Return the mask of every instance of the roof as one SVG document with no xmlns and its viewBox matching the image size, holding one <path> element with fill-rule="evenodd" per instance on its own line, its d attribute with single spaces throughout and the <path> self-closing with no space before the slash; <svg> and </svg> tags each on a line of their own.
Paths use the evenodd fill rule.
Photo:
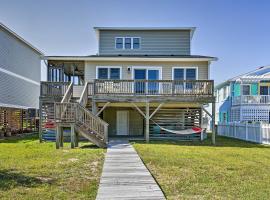
<svg viewBox="0 0 270 200">
<path fill-rule="evenodd" d="M 67 60 L 87 61 L 215 61 L 218 59 L 215 57 L 206 56 L 198 55 L 90 55 L 88 56 L 45 56 L 44 59 L 47 60 L 64 60 L 69 61 Z"/>
<path fill-rule="evenodd" d="M 196 27 L 94 27 L 94 31 L 95 29 L 98 33 L 101 30 L 111 30 L 134 31 L 138 31 L 143 30 L 152 31 L 159 30 L 168 31 L 185 30 L 191 31 L 191 38 L 192 38 L 194 33 L 196 29 Z"/>
<path fill-rule="evenodd" d="M 257 68 L 256 69 L 243 74 L 238 75 L 223 82 L 219 84 L 215 87 L 215 89 L 219 89 L 221 88 L 230 82 L 236 81 L 251 80 L 257 81 L 260 80 L 270 80 L 270 65 L 266 65 L 268 66 L 261 66 Z"/>
<path fill-rule="evenodd" d="M 31 44 L 24 39 L 13 31 L 6 26 L 2 23 L 0 21 L 0 28 L 2 28 L 7 32 L 19 40 L 32 49 L 38 53 L 38 54 L 43 55 L 45 54 Z"/>
</svg>

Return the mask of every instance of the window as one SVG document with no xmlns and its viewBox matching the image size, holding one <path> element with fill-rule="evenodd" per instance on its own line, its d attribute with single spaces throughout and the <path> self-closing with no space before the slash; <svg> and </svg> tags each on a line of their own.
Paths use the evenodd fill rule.
<svg viewBox="0 0 270 200">
<path fill-rule="evenodd" d="M 116 38 L 116 49 L 123 49 L 123 39 L 125 38 Z"/>
<path fill-rule="evenodd" d="M 173 79 L 176 80 L 184 80 L 184 69 L 176 68 L 178 69 L 174 69 L 174 75 Z"/>
<path fill-rule="evenodd" d="M 120 68 L 110 68 L 110 79 L 117 79 L 115 80 L 120 79 Z"/>
<path fill-rule="evenodd" d="M 118 49 L 139 49 L 140 47 L 140 38 L 138 37 L 116 37 L 115 40 L 115 48 Z"/>
<path fill-rule="evenodd" d="M 133 38 L 133 49 L 139 49 L 140 47 L 140 38 Z"/>
<path fill-rule="evenodd" d="M 110 79 L 119 80 L 121 76 L 121 68 L 119 67 L 97 67 L 97 76 L 95 76 L 99 79 Z"/>
<path fill-rule="evenodd" d="M 98 71 L 98 79 L 108 79 L 108 68 L 99 68 Z"/>
<path fill-rule="evenodd" d="M 133 39 L 129 38 L 125 38 L 125 49 L 131 49 L 131 40 Z"/>
<path fill-rule="evenodd" d="M 195 68 L 189 69 L 190 68 L 186 69 L 186 80 L 196 80 L 196 69 Z"/>
<path fill-rule="evenodd" d="M 269 94 L 270 87 L 268 86 L 260 86 L 260 95 L 269 95 L 270 93 Z"/>
<path fill-rule="evenodd" d="M 250 85 L 242 85 L 242 95 L 250 95 Z"/>
<path fill-rule="evenodd" d="M 173 68 L 173 80 L 196 80 L 197 78 L 197 68 L 188 68 L 180 67 L 177 67 Z"/>
</svg>

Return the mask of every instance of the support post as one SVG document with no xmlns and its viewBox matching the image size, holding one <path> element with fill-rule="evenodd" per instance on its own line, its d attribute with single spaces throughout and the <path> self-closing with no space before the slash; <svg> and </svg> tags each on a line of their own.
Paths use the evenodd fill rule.
<svg viewBox="0 0 270 200">
<path fill-rule="evenodd" d="M 202 129 L 203 127 L 203 106 L 201 106 L 201 110 L 200 121 L 200 125 Z M 203 128 L 200 135 L 200 137 L 201 135 L 200 140 L 203 141 Z"/>
<path fill-rule="evenodd" d="M 42 140 L 42 133 L 43 135 L 42 130 L 42 102 L 40 99 L 39 106 L 39 141 L 41 144 Z"/>
<path fill-rule="evenodd" d="M 95 116 L 98 112 L 98 109 L 96 101 L 93 100 L 92 103 L 92 112 Z"/>
<path fill-rule="evenodd" d="M 108 126 L 104 126 L 104 139 L 106 144 L 108 144 Z"/>
<path fill-rule="evenodd" d="M 70 125 L 71 129 L 71 148 L 75 148 L 76 144 L 75 146 L 76 141 L 75 143 L 76 138 L 75 140 L 76 137 L 74 128 L 74 124 L 72 124 Z"/>
<path fill-rule="evenodd" d="M 212 144 L 215 145 L 216 144 L 216 140 L 215 125 L 215 101 L 213 101 L 212 106 Z"/>
<path fill-rule="evenodd" d="M 149 102 L 146 102 L 146 106 L 145 119 L 145 137 L 147 144 L 149 141 L 149 118 L 150 120 L 149 111 Z"/>
<path fill-rule="evenodd" d="M 60 148 L 61 134 L 61 128 L 59 124 L 57 124 L 56 129 L 56 149 L 59 149 Z"/>
<path fill-rule="evenodd" d="M 75 133 L 75 137 L 76 135 L 75 140 L 75 147 L 78 147 L 79 145 L 79 135 L 76 131 Z"/>
</svg>

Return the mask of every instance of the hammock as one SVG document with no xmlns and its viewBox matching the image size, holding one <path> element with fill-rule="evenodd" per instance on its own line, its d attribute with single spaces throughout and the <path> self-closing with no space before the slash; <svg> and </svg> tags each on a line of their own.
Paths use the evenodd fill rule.
<svg viewBox="0 0 270 200">
<path fill-rule="evenodd" d="M 197 134 L 201 133 L 202 129 L 203 128 L 198 127 L 194 127 L 190 129 L 180 130 L 175 130 L 167 129 L 161 126 L 155 122 L 156 121 L 150 120 L 157 125 L 160 129 L 170 133 L 179 134 L 185 135 L 197 133 Z"/>
</svg>

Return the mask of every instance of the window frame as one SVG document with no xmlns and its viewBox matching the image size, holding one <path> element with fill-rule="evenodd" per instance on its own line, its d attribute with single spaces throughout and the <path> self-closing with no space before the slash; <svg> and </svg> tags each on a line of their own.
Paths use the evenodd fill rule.
<svg viewBox="0 0 270 200">
<path fill-rule="evenodd" d="M 133 36 L 135 37 L 124 36 L 126 37 L 122 37 L 118 36 L 120 37 L 115 37 L 115 49 L 117 50 L 137 50 L 141 49 L 141 37 Z M 126 38 L 130 38 L 131 40 L 131 48 L 125 48 L 125 40 Z M 139 48 L 136 48 L 134 49 L 134 38 L 138 39 L 139 41 Z M 122 48 L 117 48 L 117 39 L 122 39 Z"/>
<path fill-rule="evenodd" d="M 124 49 L 124 44 L 125 38 L 123 37 L 115 37 L 115 49 L 119 50 Z M 117 39 L 122 39 L 122 48 L 117 48 Z"/>
<path fill-rule="evenodd" d="M 119 69 L 119 74 L 120 72 L 119 79 L 120 81 L 122 78 L 122 66 L 96 66 L 96 79 L 100 79 L 98 78 L 99 76 L 99 70 L 100 68 L 104 68 L 108 69 L 108 78 L 106 79 L 101 79 L 104 80 L 117 80 L 115 79 L 110 79 L 111 73 L 110 69 Z"/>
<path fill-rule="evenodd" d="M 196 69 L 196 74 L 195 72 L 196 75 L 195 80 L 198 80 L 198 67 L 196 66 L 186 66 L 180 67 L 182 66 L 175 66 L 177 67 L 172 67 L 172 80 L 176 80 L 174 78 L 175 73 L 174 70 L 177 69 L 184 69 L 184 79 L 182 80 L 187 80 L 186 77 L 186 69 Z"/>
</svg>

